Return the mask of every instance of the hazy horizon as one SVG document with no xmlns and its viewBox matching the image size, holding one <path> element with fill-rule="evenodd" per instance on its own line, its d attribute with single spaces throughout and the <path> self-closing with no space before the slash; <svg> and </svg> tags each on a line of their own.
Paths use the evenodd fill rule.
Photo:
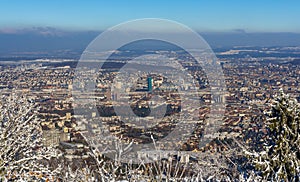
<svg viewBox="0 0 300 182">
<path fill-rule="evenodd" d="M 99 35 L 103 31 L 71 31 L 49 27 L 37 27 L 29 29 L 19 29 L 18 31 L 10 32 L 0 32 L 0 57 L 8 57 L 17 54 L 21 56 L 26 54 L 39 53 L 41 54 L 46 53 L 51 57 L 55 52 L 69 51 L 70 52 L 75 51 L 77 55 L 79 51 L 82 52 L 91 41 Z M 198 32 L 208 43 L 213 48 L 240 46 L 256 46 L 260 47 L 285 46 L 300 46 L 300 33 L 278 32 L 247 32 L 240 30 L 235 30 L 230 32 Z"/>
<path fill-rule="evenodd" d="M 300 46 L 300 29 L 298 7 L 300 7 L 300 2 L 296 1 L 289 2 L 283 1 L 273 1 L 269 0 L 263 1 L 256 0 L 244 2 L 244 1 L 233 0 L 229 2 L 217 0 L 209 1 L 178 1 L 176 0 L 171 2 L 154 0 L 152 1 L 136 1 L 138 0 L 126 1 L 115 0 L 109 1 L 91 1 L 87 2 L 79 1 L 60 1 L 56 0 L 50 1 L 43 1 L 31 0 L 25 1 L 14 0 L 10 1 L 2 1 L 0 8 L 0 57 L 33 54 L 45 54 L 51 57 L 53 50 L 57 56 L 57 52 L 69 51 L 69 53 L 83 51 L 88 44 L 98 35 L 102 32 L 118 24 L 138 19 L 149 18 L 157 18 L 166 19 L 180 23 L 199 33 L 208 43 L 213 48 L 239 46 Z M 156 31 L 163 31 L 164 27 L 154 27 Z M 154 31 L 151 29 L 143 26 L 143 30 Z"/>
</svg>

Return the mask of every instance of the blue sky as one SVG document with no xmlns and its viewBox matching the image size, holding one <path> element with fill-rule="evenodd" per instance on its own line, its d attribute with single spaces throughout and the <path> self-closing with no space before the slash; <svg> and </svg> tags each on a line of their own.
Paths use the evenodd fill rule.
<svg viewBox="0 0 300 182">
<path fill-rule="evenodd" d="M 300 32 L 300 1 L 294 0 L 251 0 L 247 1 L 241 0 L 209 0 L 205 1 L 189 0 L 183 0 L 179 1 L 173 0 L 108 0 L 104 1 L 54 0 L 0 0 L 0 29 L 18 29 L 34 27 L 52 27 L 61 29 L 78 30 L 102 30 L 120 23 L 134 19 L 145 18 L 165 18 L 180 22 L 198 31 L 215 31 L 220 32 L 241 29 L 251 32 Z"/>
</svg>

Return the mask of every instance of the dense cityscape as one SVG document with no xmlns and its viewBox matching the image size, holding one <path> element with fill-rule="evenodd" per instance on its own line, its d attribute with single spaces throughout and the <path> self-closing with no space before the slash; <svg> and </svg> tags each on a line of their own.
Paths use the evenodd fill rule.
<svg viewBox="0 0 300 182">
<path fill-rule="evenodd" d="M 72 160 L 80 158 L 87 159 L 86 150 L 88 146 L 81 133 L 87 130 L 87 120 L 98 120 L 104 122 L 110 133 L 129 143 L 132 139 L 136 143 L 152 143 L 151 137 L 159 139 L 167 135 L 176 125 L 175 119 L 180 110 L 180 98 L 174 85 L 162 76 L 141 75 L 135 87 L 130 91 L 131 105 L 136 114 L 144 118 L 144 122 L 148 122 L 156 118 L 146 116 L 150 113 L 148 100 L 152 92 L 160 93 L 165 99 L 168 106 L 164 120 L 149 128 L 140 128 L 135 124 L 122 122 L 122 118 L 114 113 L 113 105 L 111 101 L 121 96 L 117 93 L 112 95 L 107 83 L 112 83 L 114 77 L 118 72 L 118 65 L 113 62 L 98 75 L 98 82 L 96 94 L 98 112 L 91 112 L 89 116 L 74 115 L 72 92 L 72 80 L 74 76 L 74 60 L 42 59 L 41 60 L 21 61 L 16 65 L 8 62 L 1 65 L 0 83 L 3 93 L 16 92 L 25 93 L 39 103 L 38 115 L 43 131 L 43 142 L 45 146 L 59 147 L 67 151 L 66 159 Z M 268 99 L 281 88 L 299 100 L 298 81 L 300 70 L 297 57 L 285 59 L 273 56 L 272 52 L 283 50 L 298 51 L 299 47 L 279 47 L 275 48 L 265 48 L 261 51 L 255 50 L 240 50 L 236 48 L 223 52 L 218 52 L 219 61 L 222 66 L 226 80 L 227 94 L 213 102 L 226 101 L 226 110 L 219 136 L 220 140 L 232 138 L 243 140 L 247 143 L 263 141 L 267 132 L 261 123 L 263 118 L 254 120 L 252 116 L 259 116 L 268 106 Z M 226 150 L 223 145 L 219 145 L 214 142 L 207 144 L 205 148 L 200 148 L 199 143 L 202 129 L 201 125 L 205 120 L 211 100 L 209 89 L 205 84 L 204 74 L 194 69 L 193 72 L 199 81 L 201 108 L 190 108 L 194 114 L 199 113 L 198 126 L 186 142 L 181 144 L 181 150 L 197 152 L 204 150 L 219 151 Z M 268 57 L 252 57 L 248 54 L 244 57 L 240 53 L 257 52 L 268 55 Z M 193 89 L 190 85 L 182 83 L 182 89 Z M 189 64 L 193 69 L 198 66 Z M 122 83 L 116 82 L 117 88 Z M 95 130 L 101 130 L 96 126 Z"/>
</svg>

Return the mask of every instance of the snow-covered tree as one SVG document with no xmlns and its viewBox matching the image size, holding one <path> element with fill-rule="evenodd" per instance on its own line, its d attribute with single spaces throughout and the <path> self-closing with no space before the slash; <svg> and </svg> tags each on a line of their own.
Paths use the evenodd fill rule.
<svg viewBox="0 0 300 182">
<path fill-rule="evenodd" d="M 75 169 L 73 169 L 69 166 L 64 166 L 66 167 L 62 167 L 59 173 L 58 175 L 57 173 L 57 177 L 60 181 L 65 182 L 79 182 L 77 181 L 84 182 L 92 182 L 97 181 L 95 177 L 94 178 L 95 173 L 91 167 L 89 166 L 82 167 Z"/>
<path fill-rule="evenodd" d="M 9 96 L 5 95 L 0 98 L 0 180 L 28 180 L 32 181 L 34 179 L 50 178 L 55 172 L 47 168 L 42 162 L 48 161 L 53 157 L 58 157 L 58 150 L 51 148 L 42 147 L 41 140 L 42 131 L 36 114 L 37 110 L 37 105 L 34 101 L 27 98 L 26 97 L 16 93 L 11 93 Z"/>
<path fill-rule="evenodd" d="M 229 174 L 231 171 L 227 164 L 227 159 L 224 155 L 228 155 L 226 154 L 208 152 L 201 152 L 201 158 L 198 158 L 198 162 L 194 161 L 184 162 L 174 158 L 170 155 L 168 158 L 162 157 L 158 157 L 157 160 L 150 163 L 146 163 L 141 158 L 138 164 L 127 163 L 127 164 L 122 163 L 120 158 L 130 150 L 132 143 L 126 145 L 117 140 L 115 144 L 115 159 L 109 159 L 102 156 L 107 151 L 99 151 L 97 145 L 97 137 L 88 139 L 90 148 L 88 153 L 95 163 L 94 163 L 93 167 L 87 165 L 82 171 L 80 168 L 73 170 L 70 167 L 65 174 L 64 180 L 69 180 L 80 179 L 80 176 L 84 177 L 86 181 L 92 181 L 96 179 L 103 181 L 126 181 L 199 181 L 233 181 L 235 176 Z M 159 150 L 159 148 L 155 148 L 157 154 L 164 151 Z"/>
<path fill-rule="evenodd" d="M 261 172 L 264 179 L 274 181 L 300 181 L 300 107 L 299 103 L 281 90 L 280 90 L 279 94 L 274 97 L 272 105 L 271 104 L 272 109 L 268 112 L 265 113 L 268 117 L 267 122 L 267 127 L 269 131 L 268 136 L 266 140 L 262 151 L 258 152 L 252 152 L 246 151 L 247 156 L 249 156 L 251 162 L 254 164 L 255 168 Z"/>
</svg>

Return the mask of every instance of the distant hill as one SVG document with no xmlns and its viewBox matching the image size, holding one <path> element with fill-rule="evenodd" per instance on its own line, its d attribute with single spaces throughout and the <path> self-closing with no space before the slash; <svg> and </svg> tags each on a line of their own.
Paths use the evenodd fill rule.
<svg viewBox="0 0 300 182">
<path fill-rule="evenodd" d="M 283 63 L 284 64 L 289 64 L 296 65 L 300 65 L 300 59 L 295 59 L 295 60 Z"/>
<path fill-rule="evenodd" d="M 230 33 L 200 33 L 213 48 L 222 47 L 243 46 L 257 46 L 261 47 L 266 46 L 264 47 L 281 46 L 300 46 L 300 33 L 245 33 L 234 32 Z"/>
<path fill-rule="evenodd" d="M 101 33 L 96 31 L 63 31 L 47 27 L 49 28 L 38 28 L 21 30 L 14 32 L 0 32 L 0 58 L 11 57 L 57 57 L 78 58 L 86 47 L 95 37 Z M 246 33 L 241 31 L 239 32 L 215 33 L 206 32 L 200 34 L 209 44 L 213 48 L 217 48 L 237 46 L 300 46 L 300 33 Z"/>
</svg>

